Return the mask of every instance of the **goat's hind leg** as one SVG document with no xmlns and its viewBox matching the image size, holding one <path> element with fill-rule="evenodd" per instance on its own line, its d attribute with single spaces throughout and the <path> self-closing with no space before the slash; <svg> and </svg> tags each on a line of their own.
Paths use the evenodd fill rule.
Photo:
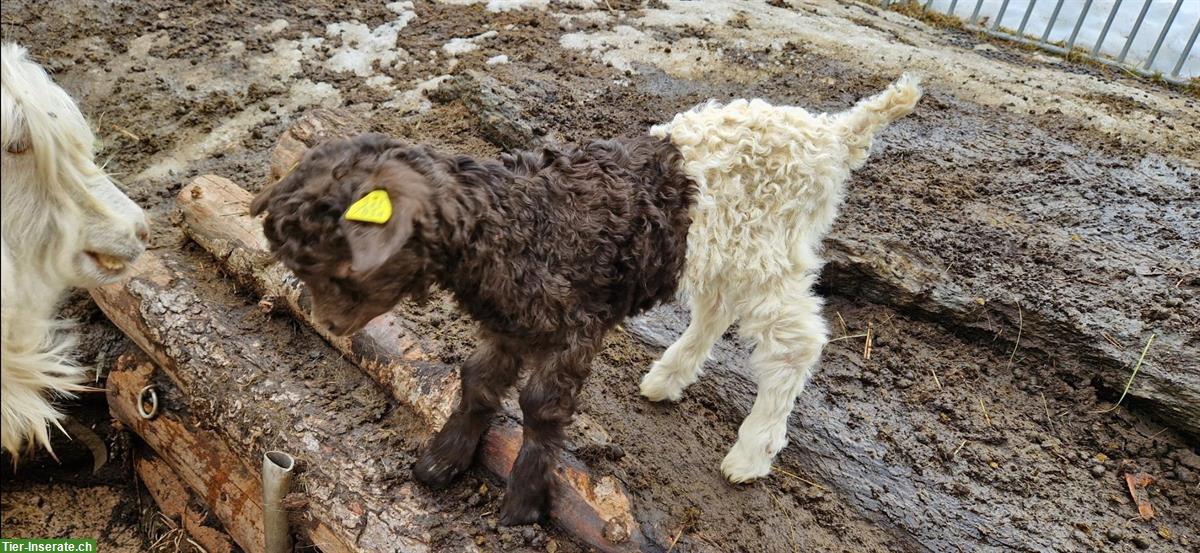
<svg viewBox="0 0 1200 553">
<path fill-rule="evenodd" d="M 640 386 L 641 395 L 652 401 L 678 401 L 684 389 L 696 381 L 712 347 L 734 320 L 733 316 L 714 293 L 696 297 L 691 300 L 691 322 L 679 339 L 670 346 L 659 360 L 655 362 L 642 380 Z"/>
<path fill-rule="evenodd" d="M 479 347 L 463 365 L 461 371 L 462 386 L 460 403 L 442 428 L 435 436 L 413 469 L 415 479 L 436 490 L 446 486 L 470 465 L 476 449 L 502 399 L 519 374 L 520 361 L 497 337 L 483 336 Z"/>
<path fill-rule="evenodd" d="M 573 341 L 565 351 L 554 353 L 532 373 L 520 395 L 520 402 L 523 418 L 523 443 L 510 475 L 501 510 L 500 523 L 505 526 L 535 523 L 549 513 L 554 475 L 565 434 L 564 429 L 574 415 L 578 394 L 591 368 L 592 358 L 600 343 L 599 339 L 588 338 L 580 341 Z"/>
<path fill-rule="evenodd" d="M 731 482 L 741 483 L 768 475 L 774 458 L 787 445 L 787 422 L 796 400 L 818 362 L 828 334 L 825 322 L 820 313 L 822 301 L 810 293 L 811 279 L 766 296 L 742 317 L 740 333 L 757 345 L 749 361 L 758 384 L 757 396 L 750 413 L 740 427 L 737 441 L 723 460 L 722 471 Z"/>
</svg>

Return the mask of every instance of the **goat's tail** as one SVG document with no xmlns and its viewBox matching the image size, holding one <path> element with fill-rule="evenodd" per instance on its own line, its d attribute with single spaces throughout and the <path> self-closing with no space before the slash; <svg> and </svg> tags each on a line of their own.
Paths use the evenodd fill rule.
<svg viewBox="0 0 1200 553">
<path fill-rule="evenodd" d="M 856 169 L 863 164 L 869 153 L 875 135 L 888 124 L 912 112 L 922 95 L 922 90 L 919 76 L 912 74 L 904 74 L 885 90 L 873 96 L 861 100 L 852 108 L 838 115 L 844 144 L 850 149 L 851 168 Z"/>
<path fill-rule="evenodd" d="M 39 445 L 54 455 L 50 442 L 50 424 L 63 431 L 60 421 L 64 416 L 52 402 L 55 397 L 74 397 L 76 392 L 93 390 L 82 383 L 86 369 L 67 361 L 65 354 L 73 348 L 73 340 L 67 335 L 52 331 L 45 336 L 48 343 L 36 348 L 12 348 L 12 344 L 4 344 L 0 374 L 0 445 L 12 455 L 15 463 L 26 445 Z"/>
</svg>

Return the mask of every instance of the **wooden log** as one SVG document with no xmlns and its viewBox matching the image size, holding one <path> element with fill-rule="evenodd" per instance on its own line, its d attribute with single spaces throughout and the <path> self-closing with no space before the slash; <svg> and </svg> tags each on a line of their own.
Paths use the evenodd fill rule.
<svg viewBox="0 0 1200 553">
<path fill-rule="evenodd" d="M 343 111 L 319 108 L 309 112 L 282 134 L 272 153 L 268 184 L 272 184 L 283 178 L 295 165 L 306 150 L 327 137 L 350 135 L 361 126 Z"/>
<path fill-rule="evenodd" d="M 132 412 L 133 396 L 149 378 L 150 366 L 142 367 L 138 382 L 122 386 L 123 371 L 111 385 L 110 400 L 114 413 L 152 446 L 213 508 L 235 539 L 246 551 L 262 551 L 261 487 L 256 469 L 266 448 L 291 451 L 306 468 L 296 485 L 309 501 L 296 530 L 325 552 L 376 551 L 430 552 L 434 531 L 446 522 L 433 498 L 420 494 L 411 483 L 394 485 L 379 472 L 412 463 L 394 428 L 398 414 L 387 407 L 389 399 L 348 363 L 333 358 L 327 379 L 306 379 L 282 353 L 263 346 L 270 339 L 239 323 L 245 315 L 229 311 L 238 298 L 226 290 L 223 300 L 217 285 L 187 277 L 186 261 L 147 253 L 138 260 L 132 280 L 91 291 L 105 314 L 160 366 L 179 392 L 163 398 L 191 415 L 191 425 L 164 414 L 147 423 Z M 202 420 L 208 430 L 198 434 L 193 424 Z"/>
<path fill-rule="evenodd" d="M 144 440 L 160 457 L 152 459 L 140 458 L 135 461 L 135 466 L 157 503 L 168 516 L 188 519 L 188 494 L 182 483 L 197 491 L 243 551 L 263 551 L 262 531 L 261 488 L 258 479 L 214 433 L 198 429 L 175 414 L 165 412 L 150 420 L 143 419 L 137 412 L 138 395 L 143 388 L 151 383 L 156 368 L 144 357 L 128 355 L 121 356 L 107 378 L 107 395 L 111 414 Z M 188 532 L 209 551 L 230 550 L 221 548 L 221 537 L 208 532 Z"/>
<path fill-rule="evenodd" d="M 270 258 L 260 224 L 248 216 L 249 193 L 228 180 L 214 176 L 200 176 L 181 191 L 177 202 L 184 215 L 185 229 L 194 240 L 220 260 L 227 271 L 247 283 L 269 302 L 278 302 L 328 340 L 334 346 L 400 400 L 428 419 L 430 426 L 438 427 L 445 421 L 456 400 L 460 383 L 457 370 L 424 353 L 433 349 L 429 338 L 415 334 L 405 319 L 393 311 L 377 318 L 352 337 L 335 337 L 311 322 L 309 305 L 301 283 L 291 273 Z M 583 463 L 565 453 L 560 464 L 551 518 L 572 535 L 603 551 L 661 549 L 642 534 L 623 486 L 614 476 L 594 477 Z M 511 413 L 507 419 L 498 421 L 485 437 L 481 452 L 483 464 L 500 478 L 507 478 L 521 445 L 521 430 Z M 274 158 L 279 167 L 290 167 L 299 151 L 283 154 L 278 148 Z"/>
<path fill-rule="evenodd" d="M 177 521 L 187 536 L 211 553 L 233 553 L 235 544 L 227 534 L 207 523 L 211 509 L 191 492 L 166 461 L 153 452 L 135 456 L 134 467 L 139 479 L 145 486 L 162 514 L 173 521 Z"/>
</svg>

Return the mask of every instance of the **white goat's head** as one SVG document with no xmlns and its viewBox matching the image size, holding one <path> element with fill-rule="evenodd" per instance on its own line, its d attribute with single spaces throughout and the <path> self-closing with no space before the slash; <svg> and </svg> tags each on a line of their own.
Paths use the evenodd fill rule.
<svg viewBox="0 0 1200 553">
<path fill-rule="evenodd" d="M 94 161 L 94 136 L 78 107 L 66 92 L 53 82 L 44 70 L 29 59 L 24 48 L 10 43 L 0 47 L 2 71 L 2 181 L 3 237 L 15 262 L 25 270 L 38 271 L 36 278 L 49 279 L 48 285 L 93 287 L 119 280 L 129 264 L 144 251 L 149 232 L 144 212 L 121 191 Z"/>
</svg>

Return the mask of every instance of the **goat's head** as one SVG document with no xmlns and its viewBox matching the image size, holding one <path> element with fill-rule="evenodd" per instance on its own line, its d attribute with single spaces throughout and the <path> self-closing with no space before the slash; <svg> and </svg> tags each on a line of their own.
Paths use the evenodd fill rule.
<svg viewBox="0 0 1200 553">
<path fill-rule="evenodd" d="M 8 43 L 2 46 L 2 176 L 3 237 L 16 259 L 44 268 L 42 278 L 60 279 L 63 285 L 92 287 L 113 282 L 124 274 L 129 264 L 144 251 L 149 229 L 144 212 L 120 190 L 94 161 L 94 136 L 78 107 L 65 91 L 55 84 L 43 69 L 28 59 L 25 49 Z"/>
<path fill-rule="evenodd" d="M 427 214 L 433 213 L 428 161 L 419 157 L 401 143 L 379 135 L 371 134 L 329 141 L 307 152 L 299 164 L 277 184 L 261 192 L 251 204 L 252 216 L 267 212 L 263 230 L 274 255 L 311 289 L 314 320 L 338 336 L 352 334 L 399 302 L 404 296 L 422 296 L 432 283 L 431 264 L 422 235 L 431 230 Z M 383 190 L 387 199 L 376 193 L 390 208 L 390 217 L 376 222 L 354 220 L 346 215 L 351 206 L 373 192 Z M 423 173 L 415 168 L 423 164 Z"/>
</svg>

